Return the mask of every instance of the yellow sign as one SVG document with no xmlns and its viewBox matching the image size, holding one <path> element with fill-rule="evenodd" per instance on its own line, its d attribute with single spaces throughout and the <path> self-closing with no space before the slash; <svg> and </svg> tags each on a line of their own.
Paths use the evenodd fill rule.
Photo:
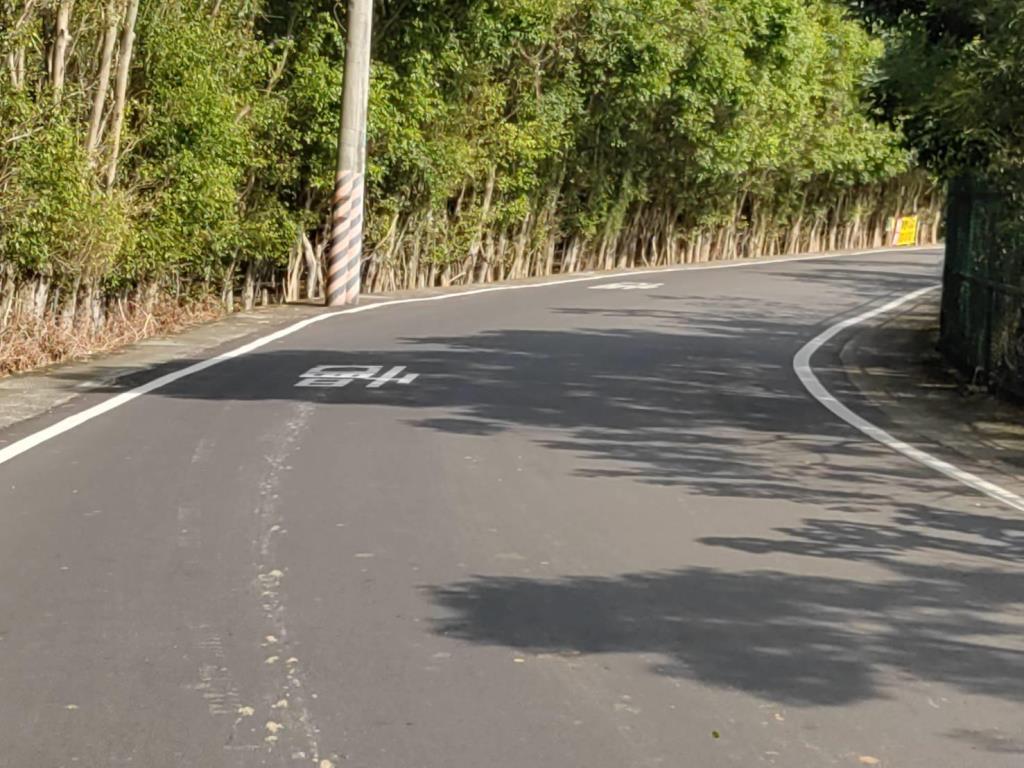
<svg viewBox="0 0 1024 768">
<path fill-rule="evenodd" d="M 895 228 L 895 245 L 900 246 L 912 246 L 917 244 L 919 219 L 916 215 L 897 218 Z"/>
</svg>

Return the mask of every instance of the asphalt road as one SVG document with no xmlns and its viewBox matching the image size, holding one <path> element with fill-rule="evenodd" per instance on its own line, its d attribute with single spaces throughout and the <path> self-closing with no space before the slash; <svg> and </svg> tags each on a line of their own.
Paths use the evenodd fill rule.
<svg viewBox="0 0 1024 768">
<path fill-rule="evenodd" d="M 139 398 L 0 465 L 0 765 L 16 768 L 119 766 L 351 766 L 361 768 L 568 768 L 876 765 L 908 768 L 1019 767 L 1024 759 L 1024 519 L 866 439 L 806 395 L 791 367 L 800 345 L 836 320 L 937 280 L 937 254 L 902 252 L 729 269 L 630 276 L 389 307 L 328 320 Z M 872 408 L 847 389 L 833 344 L 814 358 L 821 379 L 870 417 Z M 342 387 L 295 386 L 344 382 L 302 376 L 322 366 L 383 366 Z M 10 439 L 44 428 L 69 410 L 9 430 Z M 72 412 L 111 396 L 95 392 L 74 402 Z M 631 290 L 594 289 L 607 283 L 642 283 Z"/>
</svg>

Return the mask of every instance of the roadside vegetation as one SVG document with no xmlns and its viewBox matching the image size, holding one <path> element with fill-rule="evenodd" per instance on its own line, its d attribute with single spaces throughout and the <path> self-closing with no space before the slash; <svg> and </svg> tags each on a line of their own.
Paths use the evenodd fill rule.
<svg viewBox="0 0 1024 768">
<path fill-rule="evenodd" d="M 905 88 L 883 67 L 885 25 L 902 17 L 881 2 L 866 19 L 830 0 L 382 0 L 377 3 L 369 135 L 368 235 L 363 284 L 374 291 L 497 280 L 588 269 L 675 263 L 884 244 L 891 216 L 917 212 L 923 217 L 923 240 L 937 237 L 943 192 L 929 173 L 918 169 L 903 136 L 928 153 L 920 128 L 894 100 Z M 190 316 L 319 295 L 341 89 L 344 4 L 319 0 L 0 0 L 0 374 L 188 321 Z M 867 96 L 882 73 L 891 85 L 887 121 Z"/>
<path fill-rule="evenodd" d="M 887 40 L 887 53 L 880 64 L 874 97 L 890 123 L 901 131 L 923 167 L 951 185 L 942 321 L 942 347 L 947 356 L 975 381 L 1024 396 L 1024 4 L 1016 0 L 863 0 L 857 5 L 872 30 Z"/>
</svg>

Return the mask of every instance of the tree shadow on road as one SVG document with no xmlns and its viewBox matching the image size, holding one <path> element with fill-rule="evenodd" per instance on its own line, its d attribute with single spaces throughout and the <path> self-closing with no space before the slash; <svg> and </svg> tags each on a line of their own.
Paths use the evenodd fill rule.
<svg viewBox="0 0 1024 768">
<path fill-rule="evenodd" d="M 983 514 L 946 510 L 918 505 L 902 504 L 887 518 L 867 520 L 841 517 L 804 520 L 800 526 L 776 528 L 776 537 L 705 537 L 698 540 L 705 545 L 728 548 L 752 554 L 789 554 L 809 557 L 889 564 L 895 557 L 926 556 L 954 557 L 963 562 L 971 561 L 982 567 L 990 567 L 1003 563 L 1018 567 L 1024 560 L 1024 519 L 989 513 Z"/>
<path fill-rule="evenodd" d="M 693 679 L 712 686 L 738 690 L 792 706 L 844 705 L 888 695 L 887 685 L 906 677 L 952 685 L 963 691 L 1024 701 L 1024 650 L 1020 646 L 1020 626 L 1003 612 L 1020 603 L 1024 578 L 991 572 L 901 565 L 898 578 L 875 583 L 765 571 L 724 572 L 707 568 L 624 574 L 613 578 L 569 577 L 552 580 L 484 576 L 431 590 L 431 596 L 449 615 L 436 621 L 436 632 L 470 642 L 511 647 L 535 653 L 574 654 L 653 653 L 653 672 L 672 677 Z"/>
</svg>

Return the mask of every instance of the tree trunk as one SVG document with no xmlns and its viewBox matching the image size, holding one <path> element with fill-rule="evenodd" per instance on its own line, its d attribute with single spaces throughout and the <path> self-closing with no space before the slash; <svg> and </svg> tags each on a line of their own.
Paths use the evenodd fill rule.
<svg viewBox="0 0 1024 768">
<path fill-rule="evenodd" d="M 57 10 L 55 25 L 55 35 L 51 53 L 50 67 L 51 81 L 55 101 L 59 102 L 62 96 L 65 82 L 67 49 L 70 39 L 69 26 L 73 0 L 61 0 Z"/>
<path fill-rule="evenodd" d="M 297 228 L 297 235 L 293 247 L 289 249 L 289 256 L 285 276 L 285 282 L 284 297 L 286 302 L 292 302 L 297 301 L 300 295 L 300 285 L 303 268 L 304 258 L 302 241 L 305 235 L 301 228 Z"/>
<path fill-rule="evenodd" d="M 50 291 L 50 284 L 47 278 L 41 277 L 37 279 L 35 288 L 33 292 L 32 299 L 31 313 L 34 320 L 38 322 L 43 320 L 45 316 L 47 301 Z"/>
<path fill-rule="evenodd" d="M 480 219 L 471 244 L 469 250 L 471 261 L 475 261 L 479 254 L 483 240 L 484 234 L 487 229 L 493 197 L 496 179 L 496 167 L 492 166 L 489 170 L 485 188 L 484 198 L 481 207 Z"/>
<path fill-rule="evenodd" d="M 103 111 L 109 88 L 113 59 L 113 54 L 117 36 L 118 17 L 116 5 L 112 0 L 104 8 L 104 18 L 105 22 L 103 44 L 99 68 L 98 82 L 93 97 L 86 146 L 89 157 L 93 157 L 99 145 Z"/>
<path fill-rule="evenodd" d="M 324 288 L 326 281 L 326 267 L 325 252 L 327 244 L 327 239 L 321 239 L 317 244 L 314 250 L 314 255 L 317 278 L 317 284 L 316 297 L 321 297 L 324 293 Z"/>
<path fill-rule="evenodd" d="M 230 314 L 234 311 L 234 281 L 235 271 L 237 264 L 237 258 L 234 258 L 222 277 L 222 304 L 226 312 Z"/>
<path fill-rule="evenodd" d="M 81 285 L 81 276 L 77 275 L 66 299 L 61 314 L 60 320 L 62 327 L 69 330 L 74 326 L 76 317 L 78 311 L 79 297 Z"/>
<path fill-rule="evenodd" d="M 251 260 L 247 262 L 242 295 L 243 301 L 243 310 L 248 311 L 253 309 L 255 302 L 256 285 L 255 274 L 255 263 Z"/>
<path fill-rule="evenodd" d="M 306 271 L 307 275 L 306 280 L 306 298 L 311 300 L 316 298 L 319 294 L 321 273 L 318 256 L 305 232 L 303 232 L 301 238 L 302 255 L 305 262 Z"/>
<path fill-rule="evenodd" d="M 8 54 L 8 65 L 10 72 L 11 83 L 14 91 L 21 91 L 24 85 L 26 56 L 24 46 L 21 46 Z"/>
<path fill-rule="evenodd" d="M 111 127 L 111 153 L 107 171 L 106 182 L 108 190 L 113 187 L 116 176 L 120 152 L 121 136 L 124 119 L 128 82 L 129 82 L 132 52 L 135 36 L 135 26 L 139 4 L 139 0 L 127 0 L 127 9 L 123 25 L 115 84 L 115 98 L 113 116 Z"/>
<path fill-rule="evenodd" d="M 415 289 L 425 287 L 421 279 L 420 255 L 422 244 L 422 222 L 418 222 L 413 231 L 413 240 L 412 251 L 409 263 L 409 276 L 406 280 L 410 283 L 406 287 Z"/>
<path fill-rule="evenodd" d="M 2 275 L 0 275 L 0 331 L 7 327 L 13 309 L 17 291 L 17 287 L 16 274 L 12 268 L 5 266 Z"/>
</svg>

